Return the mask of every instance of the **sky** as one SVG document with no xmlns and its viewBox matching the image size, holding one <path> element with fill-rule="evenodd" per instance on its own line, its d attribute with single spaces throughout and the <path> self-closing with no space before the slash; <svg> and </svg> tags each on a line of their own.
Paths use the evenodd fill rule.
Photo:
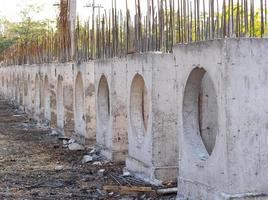
<svg viewBox="0 0 268 200">
<path fill-rule="evenodd" d="M 54 2 L 56 2 L 56 0 L 0 0 L 1 4 L 0 9 L 0 16 L 3 16 L 7 18 L 8 20 L 13 21 L 19 21 L 20 19 L 19 12 L 27 5 L 36 4 L 41 6 L 42 10 L 42 12 L 38 15 L 34 16 L 35 19 L 41 19 L 54 18 L 52 17 L 56 16 L 56 9 L 53 5 Z"/>
<path fill-rule="evenodd" d="M 20 19 L 19 12 L 27 5 L 36 4 L 42 7 L 42 12 L 37 15 L 33 18 L 37 20 L 42 19 L 54 19 L 57 15 L 57 7 L 53 6 L 53 4 L 57 3 L 61 0 L 0 0 L 0 16 L 5 16 L 8 20 L 13 21 L 19 21 Z M 94 1 L 92 0 L 77 0 L 77 12 L 79 16 L 83 19 L 88 19 L 88 17 L 92 15 L 91 14 L 92 9 L 85 6 Z M 95 4 L 100 5 L 107 9 L 111 8 L 112 2 L 112 0 L 95 0 Z M 120 9 L 125 9 L 125 4 L 126 0 L 117 0 L 117 7 Z M 132 10 L 132 14 L 134 13 L 135 7 L 134 0 L 128 0 L 129 4 L 129 8 Z M 141 0 L 141 5 L 143 12 L 146 12 L 146 4 L 147 0 Z M 255 0 L 256 4 L 259 4 L 259 0 Z M 222 0 L 218 1 L 221 2 Z"/>
<path fill-rule="evenodd" d="M 19 21 L 20 19 L 19 13 L 25 6 L 35 4 L 41 6 L 42 10 L 38 15 L 34 16 L 34 18 L 38 20 L 41 19 L 54 19 L 57 14 L 57 7 L 56 7 L 52 5 L 59 2 L 59 0 L 0 0 L 0 16 L 5 16 L 8 20 L 13 21 Z M 92 9 L 85 6 L 94 1 L 92 0 L 77 0 L 77 9 L 78 15 L 82 17 L 83 19 L 87 19 L 91 14 Z M 95 4 L 100 5 L 107 9 L 111 8 L 112 0 L 95 0 Z M 125 8 L 125 1 L 127 0 L 117 0 L 118 8 L 126 9 Z M 129 0 L 129 7 L 131 7 L 133 11 L 134 9 L 134 0 Z M 143 2 L 147 2 L 144 0 L 140 1 Z M 143 7 L 145 8 L 145 4 Z"/>
</svg>

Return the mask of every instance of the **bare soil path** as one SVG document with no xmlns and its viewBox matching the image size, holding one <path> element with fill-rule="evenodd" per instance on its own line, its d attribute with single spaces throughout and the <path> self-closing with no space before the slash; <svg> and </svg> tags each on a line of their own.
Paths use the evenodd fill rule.
<svg viewBox="0 0 268 200">
<path fill-rule="evenodd" d="M 56 200 L 111 199 L 175 199 L 175 196 L 169 196 L 161 197 L 153 193 L 144 193 L 122 194 L 116 192 L 107 192 L 103 190 L 103 186 L 110 185 L 123 185 L 148 186 L 148 185 L 140 183 L 133 179 L 134 183 L 130 181 L 126 181 L 119 179 L 119 175 L 122 174 L 123 164 L 108 162 L 101 162 L 101 166 L 92 163 L 82 164 L 81 162 L 83 155 L 87 154 L 89 150 L 81 151 L 71 151 L 63 147 L 62 141 L 50 135 L 51 130 L 37 127 L 26 114 L 23 114 L 1 97 L 0 99 L 0 200 L 10 199 L 23 200 Z M 103 173 L 99 172 L 101 168 Z"/>
</svg>

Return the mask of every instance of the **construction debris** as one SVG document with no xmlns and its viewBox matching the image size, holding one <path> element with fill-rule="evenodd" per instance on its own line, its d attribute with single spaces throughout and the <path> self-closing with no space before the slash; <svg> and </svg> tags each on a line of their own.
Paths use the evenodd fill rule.
<svg viewBox="0 0 268 200">
<path fill-rule="evenodd" d="M 178 190 L 177 186 L 176 188 L 170 188 L 158 189 L 157 192 L 159 194 L 177 194 Z"/>
<path fill-rule="evenodd" d="M 60 171 L 64 169 L 64 166 L 63 165 L 59 165 L 55 167 L 55 169 L 56 171 Z"/>
<path fill-rule="evenodd" d="M 84 155 L 82 160 L 82 164 L 84 164 L 92 161 L 93 159 L 93 157 L 89 155 Z"/>
<path fill-rule="evenodd" d="M 109 185 L 105 186 L 104 185 L 103 190 L 104 190 L 108 192 L 119 192 L 124 193 L 143 192 L 141 193 L 148 192 L 156 192 L 150 187 L 138 187 L 132 186 L 134 187 L 122 186 L 116 186 L 112 185 L 108 186 Z"/>
<path fill-rule="evenodd" d="M 75 143 L 70 143 L 68 146 L 69 150 L 76 151 L 80 151 L 85 149 L 84 146 L 83 146 L 79 144 L 74 142 Z"/>
<path fill-rule="evenodd" d="M 14 117 L 14 111 L 7 102 L 0 100 L 0 107 L 9 109 L 2 109 L 0 117 L 0 135 L 1 139 L 0 160 L 0 174 L 4 174 L 0 182 L 0 199 L 55 199 L 59 200 L 74 199 L 84 200 L 93 199 L 109 199 L 113 200 L 120 199 L 161 199 L 166 200 L 175 199 L 177 195 L 167 196 L 162 196 L 156 192 L 157 188 L 147 183 L 132 176 L 123 177 L 123 173 L 124 163 L 115 163 L 103 160 L 99 161 L 95 161 L 95 166 L 91 161 L 87 164 L 81 165 L 81 161 L 84 156 L 97 156 L 98 150 L 92 147 L 89 151 L 70 151 L 62 146 L 62 140 L 55 140 L 55 137 L 50 137 L 51 130 L 47 130 L 39 129 L 36 125 L 25 113 L 23 117 Z M 28 130 L 26 131 L 21 128 L 27 126 Z M 106 186 L 114 186 L 112 187 L 104 187 Z"/>
</svg>

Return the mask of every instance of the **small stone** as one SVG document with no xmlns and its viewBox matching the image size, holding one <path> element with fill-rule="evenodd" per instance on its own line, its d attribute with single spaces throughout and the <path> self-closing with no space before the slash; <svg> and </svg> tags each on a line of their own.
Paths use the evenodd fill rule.
<svg viewBox="0 0 268 200">
<path fill-rule="evenodd" d="M 58 136 L 59 134 L 56 130 L 52 130 L 50 134 L 52 136 Z"/>
<path fill-rule="evenodd" d="M 101 162 L 97 161 L 92 164 L 94 165 L 101 166 L 103 164 Z"/>
<path fill-rule="evenodd" d="M 104 196 L 106 195 L 106 192 L 99 189 L 96 190 L 99 195 Z"/>
<path fill-rule="evenodd" d="M 62 141 L 65 140 L 69 141 L 71 139 L 67 137 L 61 134 L 60 134 L 57 139 L 62 140 Z"/>
<path fill-rule="evenodd" d="M 55 167 L 55 170 L 57 171 L 61 171 L 65 168 L 64 167 L 63 165 L 59 165 Z"/>
<path fill-rule="evenodd" d="M 69 144 L 69 140 L 63 140 L 63 145 L 68 145 Z"/>
<path fill-rule="evenodd" d="M 84 155 L 82 161 L 83 164 L 90 162 L 93 160 L 93 157 L 89 155 Z"/>
<path fill-rule="evenodd" d="M 123 177 L 127 177 L 131 176 L 131 173 L 124 168 L 123 171 Z"/>
<path fill-rule="evenodd" d="M 68 145 L 69 150 L 76 151 L 80 151 L 85 149 L 84 146 L 81 145 L 77 143 L 72 143 Z"/>
<path fill-rule="evenodd" d="M 100 169 L 98 172 L 99 177 L 100 176 L 103 176 L 105 171 L 105 169 Z"/>
<path fill-rule="evenodd" d="M 90 154 L 94 154 L 95 153 L 95 149 L 94 148 L 88 153 Z"/>
<path fill-rule="evenodd" d="M 70 139 L 68 142 L 68 144 L 71 144 L 77 142 L 73 139 Z"/>
</svg>

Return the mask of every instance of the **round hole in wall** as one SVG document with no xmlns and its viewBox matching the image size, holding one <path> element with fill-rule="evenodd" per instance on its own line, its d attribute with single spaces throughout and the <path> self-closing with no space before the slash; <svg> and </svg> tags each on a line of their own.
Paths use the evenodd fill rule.
<svg viewBox="0 0 268 200">
<path fill-rule="evenodd" d="M 75 126 L 76 132 L 82 135 L 85 134 L 86 124 L 85 126 L 84 111 L 84 89 L 82 76 L 81 72 L 78 72 L 75 82 Z"/>
<path fill-rule="evenodd" d="M 132 80 L 130 98 L 130 118 L 133 131 L 135 131 L 136 135 L 137 135 L 138 139 L 142 139 L 147 131 L 149 115 L 149 104 L 147 88 L 146 87 L 145 82 L 142 76 L 138 74 L 136 74 Z"/>
<path fill-rule="evenodd" d="M 57 112 L 56 111 L 57 115 L 57 128 L 62 129 L 64 129 L 64 103 L 63 86 L 63 77 L 59 75 L 58 77 L 57 86 L 56 100 Z"/>
<path fill-rule="evenodd" d="M 44 84 L 44 101 L 45 115 L 45 119 L 49 120 L 50 122 L 51 118 L 51 110 L 50 93 L 49 82 L 48 77 L 49 76 L 45 75 Z"/>
<path fill-rule="evenodd" d="M 16 79 L 15 86 L 15 99 L 19 104 L 20 102 L 20 78 L 18 74 Z"/>
<path fill-rule="evenodd" d="M 40 110 L 40 106 L 41 102 L 40 97 L 40 79 L 38 75 L 36 75 L 35 80 L 35 85 L 34 90 L 35 94 L 34 99 L 34 104 L 35 114 L 39 114 Z"/>
<path fill-rule="evenodd" d="M 215 146 L 216 141 L 216 137 L 218 133 L 218 116 L 217 97 L 213 82 L 208 73 L 202 68 L 195 68 L 190 74 L 188 78 L 184 93 L 183 106 L 183 132 L 189 143 L 193 148 L 199 157 L 203 160 L 207 159 L 212 153 Z"/>
<path fill-rule="evenodd" d="M 25 98 L 27 95 L 28 97 L 28 90 L 27 85 L 27 81 L 26 78 L 23 82 L 23 90 Z"/>
<path fill-rule="evenodd" d="M 108 124 L 110 115 L 110 98 L 109 87 L 107 79 L 104 75 L 102 75 L 99 82 L 98 89 L 98 111 L 99 121 L 105 128 Z"/>
</svg>

